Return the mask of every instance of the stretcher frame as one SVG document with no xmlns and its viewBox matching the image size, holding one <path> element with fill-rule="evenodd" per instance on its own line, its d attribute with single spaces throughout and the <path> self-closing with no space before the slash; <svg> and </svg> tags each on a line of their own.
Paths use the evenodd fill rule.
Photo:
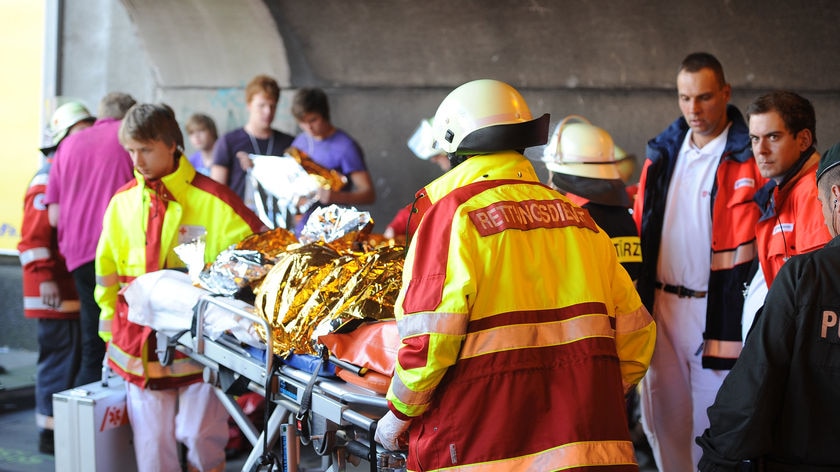
<svg viewBox="0 0 840 472">
<path fill-rule="evenodd" d="M 359 458 L 369 463 L 371 472 L 379 470 L 378 465 L 389 461 L 382 456 L 394 455 L 375 443 L 373 439 L 378 420 L 387 412 L 387 402 L 383 395 L 338 379 L 323 377 L 286 365 L 276 365 L 280 361 L 273 355 L 266 355 L 264 360 L 256 359 L 234 339 L 223 336 L 215 340 L 204 335 L 204 316 L 209 306 L 214 305 L 260 325 L 266 334 L 265 353 L 273 353 L 272 329 L 268 321 L 259 316 L 231 303 L 230 299 L 214 296 L 208 292 L 200 298 L 194 309 L 193 330 L 181 334 L 177 339 L 177 349 L 205 367 L 204 380 L 213 385 L 216 394 L 252 446 L 242 472 L 254 470 L 264 462 L 264 443 L 272 451 L 278 440 L 282 440 L 280 467 L 285 472 L 298 472 L 301 440 L 297 434 L 298 425 L 294 422 L 308 393 L 310 399 L 309 416 L 316 419 L 316 426 L 311 432 L 311 444 L 322 458 L 322 465 L 327 465 L 326 472 L 344 472 L 348 458 Z M 263 430 L 259 431 L 223 385 L 235 381 L 266 398 L 266 407 L 273 409 Z"/>
</svg>

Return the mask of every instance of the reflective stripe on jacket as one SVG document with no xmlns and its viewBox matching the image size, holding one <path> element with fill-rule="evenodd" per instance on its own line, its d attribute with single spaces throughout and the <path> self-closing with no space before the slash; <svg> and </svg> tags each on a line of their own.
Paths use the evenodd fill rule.
<svg viewBox="0 0 840 472">
<path fill-rule="evenodd" d="M 118 310 L 118 291 L 139 275 L 160 269 L 181 267 L 185 265 L 174 251 L 174 247 L 203 235 L 205 243 L 203 263 L 212 262 L 221 251 L 252 233 L 263 230 L 264 226 L 231 190 L 196 172 L 185 157 L 181 156 L 177 170 L 156 182 L 147 183 L 139 173 L 135 172 L 135 180 L 120 189 L 109 204 L 104 217 L 103 230 L 97 249 L 96 263 L 97 283 L 95 297 L 100 307 L 100 335 L 111 344 L 109 348 L 109 364 L 125 379 L 142 387 L 165 388 L 193 382 L 199 378 L 201 370 L 197 364 L 188 367 L 186 362 L 178 362 L 171 368 L 161 370 L 154 352 L 154 338 L 152 329 L 128 321 L 125 308 Z M 156 372 L 146 372 L 145 366 L 153 366 Z"/>
<path fill-rule="evenodd" d="M 746 124 L 736 107 L 729 105 L 727 115 L 732 124 L 728 132 L 726 145 L 718 166 L 712 192 L 710 212 L 712 227 L 711 268 L 709 278 L 704 338 L 703 367 L 717 369 L 730 369 L 739 355 L 741 348 L 741 319 L 744 300 L 743 288 L 752 278 L 751 266 L 756 256 L 755 225 L 759 216 L 758 208 L 752 200 L 754 192 L 764 184 L 753 157 Z M 642 300 L 648 309 L 652 311 L 667 193 L 682 143 L 689 129 L 684 119 L 680 117 L 662 133 L 648 143 L 647 158 L 642 171 L 633 215 L 640 235 L 644 257 L 637 287 Z"/>
<path fill-rule="evenodd" d="M 617 254 L 619 263 L 623 266 L 633 280 L 637 279 L 641 268 L 642 256 L 640 239 L 632 216 L 628 208 L 617 206 L 594 203 L 585 198 L 569 193 L 565 193 L 569 200 L 587 210 L 598 225 L 609 235 Z"/>
<path fill-rule="evenodd" d="M 511 152 L 471 157 L 418 193 L 432 205 L 425 213 L 408 251 L 396 313 L 401 340 L 394 377 L 387 397 L 396 416 L 410 419 L 409 470 L 557 470 L 574 466 L 609 465 L 616 470 L 637 470 L 626 421 L 623 392 L 639 381 L 646 371 L 654 345 L 655 326 L 639 298 L 628 275 L 618 263 L 613 245 L 585 210 L 538 182 L 534 168 L 521 154 Z"/>
<path fill-rule="evenodd" d="M 73 278 L 66 268 L 65 261 L 58 249 L 56 229 L 50 225 L 47 208 L 43 201 L 51 165 L 47 163 L 38 172 L 30 183 L 24 198 L 23 218 L 21 228 L 21 238 L 17 246 L 22 270 L 24 317 L 29 318 L 56 319 L 79 319 L 80 303 Z M 57 309 L 44 304 L 41 293 L 41 283 L 53 280 L 57 285 L 63 302 Z"/>
</svg>

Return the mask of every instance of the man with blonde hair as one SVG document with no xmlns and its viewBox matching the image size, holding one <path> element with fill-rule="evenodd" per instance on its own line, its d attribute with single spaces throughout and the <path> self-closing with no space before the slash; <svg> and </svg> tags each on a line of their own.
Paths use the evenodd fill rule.
<svg viewBox="0 0 840 472">
<path fill-rule="evenodd" d="M 293 137 L 272 127 L 280 97 L 281 89 L 275 79 L 266 75 L 256 75 L 245 87 L 245 99 L 248 115 L 248 121 L 244 126 L 224 134 L 216 143 L 213 153 L 213 162 L 210 168 L 210 175 L 212 179 L 227 185 L 251 208 L 255 208 L 253 189 L 248 184 L 248 171 L 254 166 L 248 154 L 282 156 L 292 142 Z"/>
</svg>

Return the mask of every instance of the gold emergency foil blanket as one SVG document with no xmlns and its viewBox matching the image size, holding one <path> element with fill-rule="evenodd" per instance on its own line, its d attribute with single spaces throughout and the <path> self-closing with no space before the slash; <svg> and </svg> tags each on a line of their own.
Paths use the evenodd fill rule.
<svg viewBox="0 0 840 472">
<path fill-rule="evenodd" d="M 289 245 L 298 243 L 297 239 L 292 232 L 279 228 L 248 236 L 231 248 L 223 251 L 218 255 L 214 262 L 210 264 L 196 276 L 196 284 L 214 293 L 229 296 L 233 296 L 242 289 L 246 287 L 253 289 L 259 284 L 273 266 L 278 257 L 286 251 Z"/>
<path fill-rule="evenodd" d="M 272 327 L 274 353 L 284 357 L 293 352 L 300 354 L 315 354 L 312 340 L 321 334 L 325 334 L 350 318 L 380 319 L 393 317 L 393 308 L 400 288 L 405 249 L 400 246 L 384 246 L 368 252 L 342 254 L 325 243 L 311 243 L 289 251 L 281 256 L 256 290 L 255 306 L 258 313 L 267 319 Z M 265 339 L 265 333 L 258 327 L 259 334 Z"/>
<path fill-rule="evenodd" d="M 335 170 L 328 169 L 318 164 L 314 161 L 304 152 L 294 147 L 289 147 L 284 153 L 295 159 L 307 173 L 315 179 L 321 187 L 329 189 L 333 191 L 338 191 L 342 189 L 347 182 L 347 178 Z"/>
<path fill-rule="evenodd" d="M 255 291 L 255 307 L 262 316 L 274 326 L 285 325 L 294 317 L 300 307 L 309 297 L 313 288 L 317 286 L 326 275 L 323 267 L 331 264 L 336 259 L 341 256 L 328 246 L 321 244 L 310 244 L 282 254 Z"/>
<path fill-rule="evenodd" d="M 291 231 L 281 228 L 276 228 L 265 232 L 252 234 L 235 245 L 236 250 L 252 250 L 260 252 L 269 262 L 273 262 L 286 251 L 287 247 L 298 242 L 297 238 Z"/>
<path fill-rule="evenodd" d="M 390 318 L 394 316 L 393 308 L 400 289 L 404 259 L 404 248 L 396 246 L 392 247 L 385 246 L 372 251 L 363 253 L 357 258 L 358 270 L 351 275 L 341 292 L 341 296 L 334 303 L 333 312 L 339 317 L 370 318 L 377 319 Z"/>
</svg>

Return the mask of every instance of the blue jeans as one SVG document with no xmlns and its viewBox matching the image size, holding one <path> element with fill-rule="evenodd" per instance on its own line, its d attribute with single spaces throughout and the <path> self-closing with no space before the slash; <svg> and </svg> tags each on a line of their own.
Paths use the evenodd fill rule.
<svg viewBox="0 0 840 472">
<path fill-rule="evenodd" d="M 53 417 L 52 395 L 75 386 L 74 382 L 79 370 L 81 353 L 80 325 L 78 320 L 44 319 L 39 319 L 37 325 L 37 334 L 39 350 L 37 365 L 35 390 L 36 412 L 47 417 Z"/>
</svg>

